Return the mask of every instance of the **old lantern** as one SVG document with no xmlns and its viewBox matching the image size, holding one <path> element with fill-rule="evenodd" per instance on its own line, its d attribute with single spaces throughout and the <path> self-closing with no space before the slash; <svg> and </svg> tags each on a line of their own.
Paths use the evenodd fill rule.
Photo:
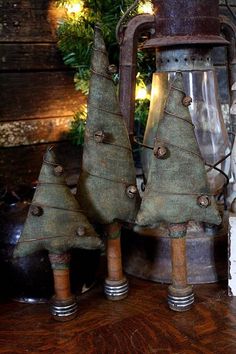
<svg viewBox="0 0 236 354">
<path fill-rule="evenodd" d="M 224 158 L 230 155 L 230 147 L 218 97 L 217 79 L 212 61 L 212 49 L 216 46 L 224 46 L 229 43 L 220 34 L 219 1 L 215 0 L 192 0 L 152 0 L 154 15 L 147 14 L 135 16 L 125 24 L 125 17 L 120 23 L 118 31 L 120 46 L 120 101 L 123 115 L 127 121 L 130 136 L 133 136 L 134 126 L 135 94 L 136 62 L 136 54 L 139 39 L 142 33 L 149 34 L 149 38 L 142 43 L 143 49 L 155 49 L 156 61 L 156 71 L 153 75 L 151 100 L 147 124 L 143 142 L 145 147 L 142 157 L 144 175 L 147 179 L 149 169 L 150 157 L 155 138 L 159 123 L 163 116 L 166 102 L 169 93 L 168 89 L 170 81 L 174 79 L 176 73 L 181 72 L 184 84 L 184 90 L 186 94 L 183 101 L 183 105 L 189 108 L 196 138 L 204 161 L 208 167 L 208 179 L 212 195 L 219 194 L 225 183 L 225 176 L 228 172 L 230 163 Z M 188 309 L 191 303 L 181 305 L 183 310 Z M 169 303 L 171 308 L 179 310 L 178 304 L 173 306 Z M 218 170 L 224 170 L 223 174 Z M 183 259 L 186 254 L 182 254 Z M 173 297 L 170 301 L 174 302 Z M 228 24 L 224 23 L 227 28 Z M 231 34 L 232 30 L 228 29 Z"/>
</svg>

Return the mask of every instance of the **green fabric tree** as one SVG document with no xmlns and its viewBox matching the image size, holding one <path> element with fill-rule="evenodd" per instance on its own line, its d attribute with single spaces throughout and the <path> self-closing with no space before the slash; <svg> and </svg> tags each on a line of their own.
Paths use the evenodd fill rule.
<svg viewBox="0 0 236 354">
<path fill-rule="evenodd" d="M 221 219 L 215 205 L 214 197 L 210 195 L 204 163 L 197 143 L 191 118 L 187 105 L 183 104 L 185 96 L 182 77 L 181 73 L 177 73 L 175 78 L 170 86 L 167 101 L 165 106 L 163 119 L 160 122 L 157 131 L 154 148 L 154 153 L 152 154 L 146 187 L 140 210 L 137 217 L 137 223 L 140 225 L 154 225 L 161 221 L 169 223 L 183 223 L 191 220 L 216 224 L 220 223 Z"/>
<path fill-rule="evenodd" d="M 109 69 L 109 63 L 104 42 L 100 30 L 97 28 L 95 32 L 95 37 L 91 68 L 90 93 L 88 103 L 88 115 L 85 136 L 82 170 L 79 180 L 77 196 L 88 216 L 92 220 L 104 224 L 108 224 L 113 222 L 117 219 L 125 221 L 134 221 L 137 211 L 138 201 L 139 199 L 136 186 L 136 177 L 131 148 L 127 131 L 124 120 L 121 114 L 115 87 Z"/>
<path fill-rule="evenodd" d="M 63 253 L 74 247 L 89 249 L 95 249 L 101 247 L 101 242 L 93 228 L 89 223 L 87 219 L 83 214 L 77 201 L 71 193 L 65 182 L 61 167 L 56 161 L 53 151 L 49 149 L 45 155 L 42 167 L 40 172 L 38 184 L 28 214 L 21 237 L 14 252 L 14 257 L 19 257 L 28 255 L 40 250 L 45 249 L 52 253 Z"/>
</svg>

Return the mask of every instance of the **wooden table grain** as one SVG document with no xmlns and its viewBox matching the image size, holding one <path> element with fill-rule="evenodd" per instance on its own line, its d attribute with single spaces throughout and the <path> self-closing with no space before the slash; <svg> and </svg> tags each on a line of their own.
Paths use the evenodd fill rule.
<svg viewBox="0 0 236 354">
<path fill-rule="evenodd" d="M 231 354 L 236 353 L 236 299 L 227 296 L 226 284 L 212 284 L 195 286 L 196 302 L 192 310 L 185 313 L 177 313 L 170 311 L 166 303 L 167 286 L 130 277 L 130 294 L 127 298 L 119 302 L 111 302 L 105 299 L 101 281 L 90 291 L 79 297 L 79 314 L 77 318 L 67 323 L 57 323 L 50 316 L 48 309 L 48 304 L 29 305 L 12 302 L 0 303 L 0 353 L 8 353 L 15 354 L 24 353 L 71 354 L 75 353 L 120 354 L 152 353 L 171 354 L 191 354 L 195 353 L 210 354 Z"/>
</svg>

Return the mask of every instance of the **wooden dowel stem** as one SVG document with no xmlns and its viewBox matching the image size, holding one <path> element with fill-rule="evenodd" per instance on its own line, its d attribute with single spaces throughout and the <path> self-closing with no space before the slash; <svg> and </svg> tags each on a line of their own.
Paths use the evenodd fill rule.
<svg viewBox="0 0 236 354">
<path fill-rule="evenodd" d="M 178 289 L 185 288 L 186 288 L 187 284 L 187 272 L 186 251 L 186 237 L 182 237 L 184 238 L 172 238 L 171 241 L 171 248 L 172 270 L 172 283 L 173 287 Z"/>
<path fill-rule="evenodd" d="M 54 280 L 54 284 L 55 296 L 57 300 L 66 300 L 71 297 L 70 280 L 70 274 L 69 269 L 53 269 Z"/>
<path fill-rule="evenodd" d="M 122 260 L 121 252 L 120 233 L 121 228 L 119 224 L 112 224 L 107 227 L 108 238 L 107 243 L 107 261 L 108 275 L 108 279 L 114 281 L 119 281 L 123 279 Z M 116 236 L 117 237 L 113 238 L 115 234 Z"/>
</svg>

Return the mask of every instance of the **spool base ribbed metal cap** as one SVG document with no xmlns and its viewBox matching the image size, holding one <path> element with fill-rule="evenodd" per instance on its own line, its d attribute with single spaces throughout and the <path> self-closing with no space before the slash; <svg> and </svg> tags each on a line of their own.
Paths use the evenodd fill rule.
<svg viewBox="0 0 236 354">
<path fill-rule="evenodd" d="M 168 294 L 168 304 L 170 309 L 174 311 L 181 312 L 188 311 L 192 306 L 194 302 L 194 293 L 192 292 L 191 294 L 184 296 L 174 296 L 170 294 Z"/>
<path fill-rule="evenodd" d="M 72 320 L 73 319 L 77 316 L 78 310 L 78 305 L 76 301 L 75 297 L 73 297 L 67 300 L 59 300 L 54 297 L 53 296 L 51 303 L 51 305 L 50 310 L 52 315 L 55 320 L 63 322 Z"/>
<path fill-rule="evenodd" d="M 121 300 L 127 297 L 129 288 L 129 286 L 128 282 L 126 278 L 124 278 L 120 281 L 112 281 L 108 279 L 105 280 L 104 288 L 104 292 L 107 298 L 108 299 L 114 301 Z"/>
</svg>

